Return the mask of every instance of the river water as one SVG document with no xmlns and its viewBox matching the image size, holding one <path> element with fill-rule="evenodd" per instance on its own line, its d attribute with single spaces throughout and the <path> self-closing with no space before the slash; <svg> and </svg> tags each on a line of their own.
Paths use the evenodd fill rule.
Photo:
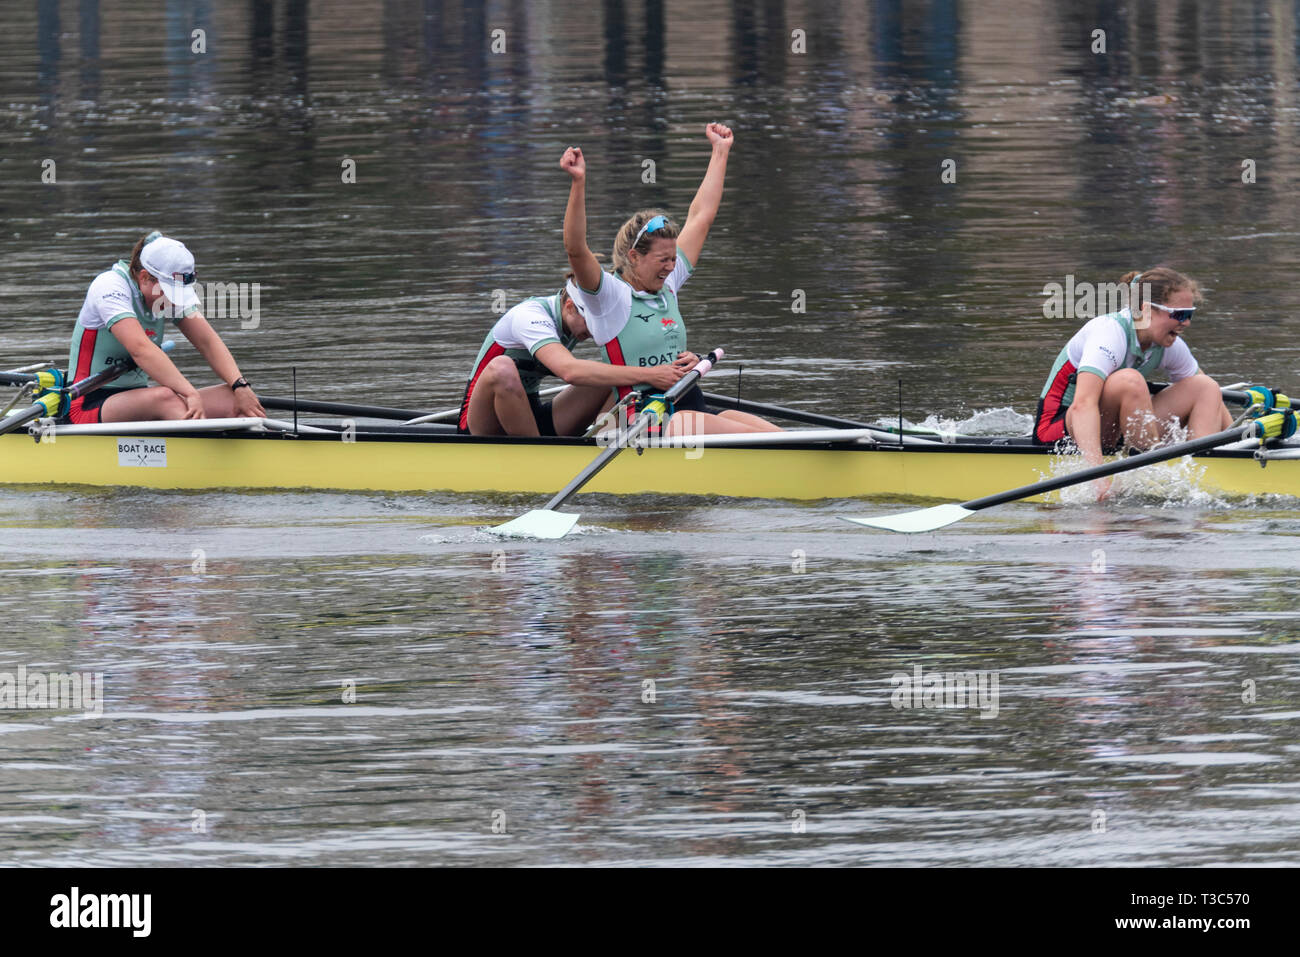
<svg viewBox="0 0 1300 957">
<path fill-rule="evenodd" d="M 1300 651 L 1295 576 L 1300 510 L 1293 501 L 1218 502 L 1176 479 L 1106 504 L 1008 505 L 931 536 L 896 538 L 836 521 L 889 503 L 582 497 L 580 533 L 560 543 L 500 543 L 482 530 L 537 503 L 516 497 L 0 489 L 0 670 L 103 672 L 103 714 L 0 711 L 0 862 L 12 864 L 1251 864 L 1300 862 Z M 7 9 L 0 44 L 1 366 L 62 357 L 87 284 L 151 227 L 181 237 L 196 252 L 201 280 L 260 283 L 260 315 L 214 322 L 259 390 L 283 395 L 293 369 L 302 395 L 422 408 L 453 406 L 496 304 L 555 290 L 563 271 L 564 146 L 581 145 L 588 158 L 590 245 L 602 252 L 632 210 L 658 204 L 683 217 L 707 161 L 706 121 L 736 129 L 723 206 L 682 304 L 694 347 L 727 346 L 718 387 L 750 398 L 846 415 L 896 417 L 901 379 L 907 418 L 962 421 L 981 411 L 1023 428 L 1057 351 L 1082 319 L 1044 316 L 1044 285 L 1108 281 L 1161 262 L 1197 277 L 1207 296 L 1187 339 L 1211 375 L 1296 388 L 1300 293 L 1288 279 L 1300 254 L 1296 4 L 974 2 L 525 4 L 177 2 L 88 2 Z M 998 679 L 983 708 L 935 708 L 898 692 L 915 670 Z M 181 369 L 208 384 L 194 350 L 180 349 Z"/>
</svg>

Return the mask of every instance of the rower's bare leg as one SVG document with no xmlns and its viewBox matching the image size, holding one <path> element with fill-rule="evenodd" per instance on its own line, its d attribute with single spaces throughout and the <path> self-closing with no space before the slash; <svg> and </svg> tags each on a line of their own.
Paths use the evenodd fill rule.
<svg viewBox="0 0 1300 957">
<path fill-rule="evenodd" d="M 718 413 L 718 417 L 744 424 L 757 431 L 785 431 L 782 428 L 758 416 L 737 410 L 726 410 Z M 741 428 L 735 431 L 746 431 Z"/>
<path fill-rule="evenodd" d="M 213 418 L 237 417 L 234 392 L 225 384 L 202 388 L 198 391 L 203 402 L 205 416 Z"/>
<path fill-rule="evenodd" d="M 713 414 L 690 411 L 681 411 L 676 413 L 669 419 L 667 427 L 664 431 L 665 436 L 713 434 L 727 434 L 772 431 L 771 423 L 763 423 L 762 427 L 753 426 L 743 422 Z"/>
<path fill-rule="evenodd" d="M 185 402 L 171 389 L 163 385 L 125 390 L 111 396 L 100 406 L 100 422 L 119 422 L 161 420 L 182 420 L 188 411 Z"/>
<path fill-rule="evenodd" d="M 581 435 L 603 410 L 604 406 L 612 403 L 612 391 L 606 386 L 585 386 L 569 385 L 552 399 L 552 417 L 556 433 L 561 436 Z"/>
<path fill-rule="evenodd" d="M 506 356 L 498 356 L 484 368 L 472 392 L 468 412 L 468 426 L 472 435 L 498 435 L 539 436 L 539 431 L 531 410 L 527 395 L 513 360 Z"/>
<path fill-rule="evenodd" d="M 1153 397 L 1153 406 L 1157 417 L 1163 420 L 1175 416 L 1189 428 L 1189 439 L 1201 437 L 1230 428 L 1231 416 L 1223 402 L 1221 390 L 1216 381 L 1207 375 L 1199 373 L 1173 384 Z"/>
<path fill-rule="evenodd" d="M 1113 444 L 1121 435 L 1128 445 L 1138 449 L 1149 449 L 1157 445 L 1161 437 L 1160 430 L 1154 414 L 1150 392 L 1144 377 L 1134 369 L 1121 369 L 1111 374 L 1104 382 L 1099 402 L 1101 434 L 1104 444 Z"/>
</svg>

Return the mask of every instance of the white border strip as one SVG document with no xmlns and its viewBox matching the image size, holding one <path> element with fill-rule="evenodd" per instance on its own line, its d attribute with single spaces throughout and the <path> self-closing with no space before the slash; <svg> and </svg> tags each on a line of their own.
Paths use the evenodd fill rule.
<svg viewBox="0 0 1300 957">
<path fill-rule="evenodd" d="M 131 435 L 184 432 L 247 431 L 294 431 L 293 422 L 261 417 L 238 417 L 234 418 L 213 418 L 193 420 L 152 420 L 146 421 L 58 425 L 53 428 L 54 435 Z M 326 434 L 340 434 L 334 431 L 300 424 L 297 431 Z M 36 424 L 31 427 L 36 433 L 41 431 Z"/>
<path fill-rule="evenodd" d="M 897 436 L 872 429 L 806 429 L 775 432 L 760 432 L 690 435 L 680 435 L 648 441 L 643 447 L 652 448 L 695 448 L 741 446 L 770 446 L 791 444 L 840 442 L 877 446 L 884 450 L 898 446 Z M 943 444 L 935 441 L 905 437 L 904 444 L 932 447 Z M 604 433 L 612 437 L 614 433 Z M 597 436 L 598 444 L 602 437 Z"/>
</svg>

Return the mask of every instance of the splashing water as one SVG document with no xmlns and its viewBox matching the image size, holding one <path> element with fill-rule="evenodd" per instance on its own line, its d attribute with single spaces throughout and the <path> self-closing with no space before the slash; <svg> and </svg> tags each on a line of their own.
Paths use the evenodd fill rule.
<svg viewBox="0 0 1300 957">
<path fill-rule="evenodd" d="M 1115 502 L 1153 504 L 1168 508 L 1185 506 L 1203 508 L 1226 507 L 1229 503 L 1224 499 L 1200 486 L 1206 467 L 1188 455 L 1165 462 L 1145 466 L 1113 476 L 1109 501 Z M 1096 503 L 1096 492 L 1091 482 L 1060 489 L 1055 495 L 1061 504 L 1086 505 Z M 1088 467 L 1082 456 L 1077 453 L 1053 458 L 1045 479 L 1073 474 Z M 1164 437 L 1154 448 L 1164 448 L 1188 441 L 1190 437 L 1189 429 L 1172 422 L 1163 424 Z"/>
<path fill-rule="evenodd" d="M 919 424 L 904 418 L 904 428 L 927 430 L 946 435 L 985 436 L 1010 436 L 1021 437 L 1029 435 L 1033 428 L 1034 416 L 1019 413 L 1008 406 L 977 411 L 962 419 L 950 418 L 930 414 Z M 876 424 L 883 428 L 897 428 L 897 419 L 880 418 Z"/>
<path fill-rule="evenodd" d="M 1200 483 L 1206 467 L 1189 456 L 1144 467 L 1113 476 L 1109 502 L 1154 504 L 1164 507 L 1187 507 L 1210 508 L 1228 506 L 1227 501 L 1201 487 Z M 1090 505 L 1096 503 L 1096 493 L 1091 481 L 1059 490 L 1054 494 L 1055 500 L 1067 505 Z M 1054 478 L 1079 472 L 1088 466 L 1079 454 L 1053 458 L 1043 478 Z"/>
</svg>

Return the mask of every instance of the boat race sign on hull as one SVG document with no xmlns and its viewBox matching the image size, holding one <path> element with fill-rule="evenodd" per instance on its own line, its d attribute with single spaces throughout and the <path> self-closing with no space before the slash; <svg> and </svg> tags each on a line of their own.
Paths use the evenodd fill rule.
<svg viewBox="0 0 1300 957">
<path fill-rule="evenodd" d="M 118 462 L 120 466 L 133 467 L 158 467 L 165 468 L 167 464 L 167 448 L 165 439 L 118 439 Z"/>
</svg>

